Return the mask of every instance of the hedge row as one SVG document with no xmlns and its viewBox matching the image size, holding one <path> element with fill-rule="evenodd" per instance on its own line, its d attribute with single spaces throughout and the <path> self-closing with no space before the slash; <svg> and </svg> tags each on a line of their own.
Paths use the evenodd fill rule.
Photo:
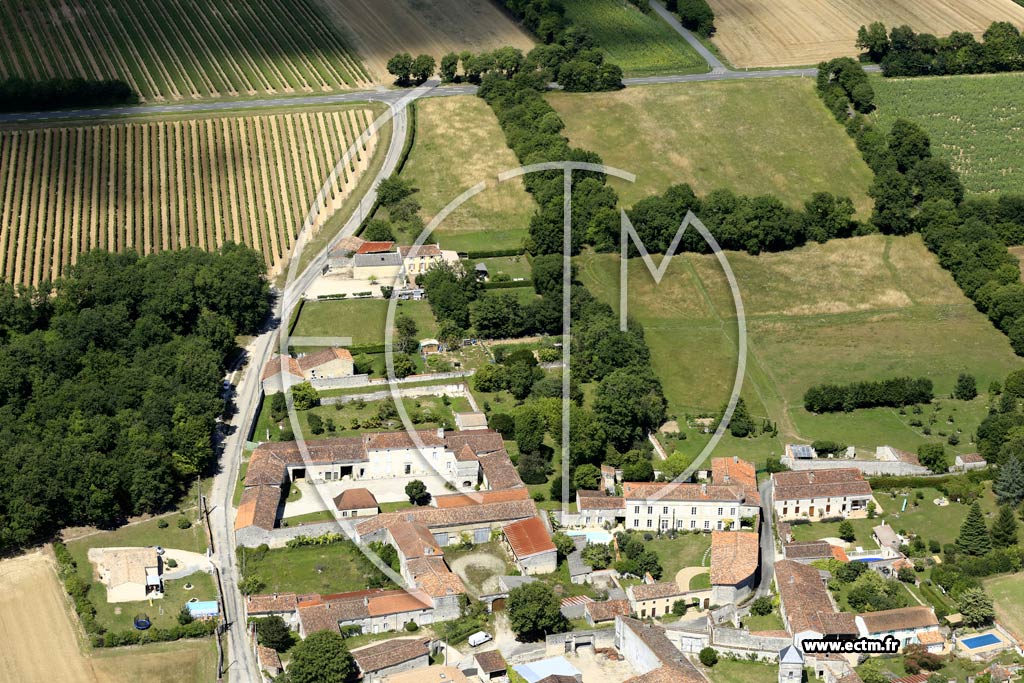
<svg viewBox="0 0 1024 683">
<path fill-rule="evenodd" d="M 498 289 L 508 289 L 533 287 L 533 282 L 530 280 L 521 280 L 517 281 L 510 280 L 506 281 L 493 281 L 484 283 L 483 287 L 485 290 Z"/>
<path fill-rule="evenodd" d="M 516 256 L 522 255 L 526 253 L 525 247 L 512 248 L 492 250 L 483 250 L 466 252 L 462 258 L 469 259 L 479 259 Z"/>
</svg>

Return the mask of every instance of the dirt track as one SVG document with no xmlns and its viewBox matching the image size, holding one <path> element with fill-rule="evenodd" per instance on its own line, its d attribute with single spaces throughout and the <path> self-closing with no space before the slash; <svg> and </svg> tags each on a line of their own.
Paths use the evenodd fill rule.
<svg viewBox="0 0 1024 683">
<path fill-rule="evenodd" d="M 533 47 L 533 40 L 490 0 L 314 0 L 355 49 L 372 76 L 382 82 L 390 82 L 386 69 L 386 61 L 398 52 L 408 52 L 413 55 L 430 53 L 439 63 L 442 55 L 450 51 L 468 50 L 478 52 L 509 45 L 527 51 Z"/>
<path fill-rule="evenodd" d="M 868 0 L 778 0 L 769 4 L 757 0 L 709 0 L 715 12 L 717 32 L 713 40 L 735 67 L 749 67 L 810 65 L 837 56 L 854 56 L 857 28 L 875 21 L 881 21 L 888 26 L 907 24 L 917 31 L 946 35 L 955 30 L 972 32 L 979 36 L 992 21 L 1005 20 L 1024 27 L 1024 8 L 1009 0 L 966 0 L 954 3 L 949 0 L 895 0 L 879 3 Z"/>
</svg>

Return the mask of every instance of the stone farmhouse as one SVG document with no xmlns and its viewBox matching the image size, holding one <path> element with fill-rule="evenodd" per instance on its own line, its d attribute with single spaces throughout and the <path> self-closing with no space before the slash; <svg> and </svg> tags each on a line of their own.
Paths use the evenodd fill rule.
<svg viewBox="0 0 1024 683">
<path fill-rule="evenodd" d="M 352 294 L 358 291 L 380 295 L 380 285 L 403 288 L 412 283 L 417 277 L 436 265 L 444 263 L 462 267 L 456 251 L 442 250 L 438 244 L 426 244 L 418 246 L 396 246 L 394 242 L 382 241 L 378 242 L 366 241 L 356 237 L 344 240 L 328 253 L 328 271 L 325 277 L 350 281 Z"/>
<path fill-rule="evenodd" d="M 923 634 L 939 634 L 939 622 L 932 607 L 918 605 L 914 606 L 860 614 L 856 616 L 855 620 L 860 636 L 879 639 L 889 636 L 895 637 L 903 647 L 914 644 L 922 644 L 932 648 L 936 643 L 935 636 L 927 636 Z M 944 640 L 940 634 L 937 641 L 940 650 Z"/>
<path fill-rule="evenodd" d="M 274 354 L 264 368 L 261 378 L 263 389 L 266 394 L 284 391 L 301 382 L 348 377 L 354 375 L 354 363 L 352 353 L 346 348 L 329 348 L 312 353 L 302 355 L 296 358 L 289 356 L 285 358 L 285 369 L 282 371 L 281 356 Z"/>
<path fill-rule="evenodd" d="M 793 635 L 794 643 L 801 648 L 804 640 L 822 638 L 826 636 L 857 636 L 858 630 L 854 616 L 838 610 L 826 586 L 825 579 L 820 571 L 812 566 L 788 559 L 775 563 L 775 579 L 780 601 L 780 611 L 787 631 Z"/>
<path fill-rule="evenodd" d="M 557 571 L 557 551 L 548 529 L 539 517 L 535 516 L 505 525 L 502 529 L 507 547 L 517 568 L 525 575 L 545 574 Z"/>
<path fill-rule="evenodd" d="M 825 470 L 779 472 L 772 474 L 773 500 L 775 514 L 780 521 L 800 519 L 818 519 L 836 517 L 857 517 L 866 516 L 866 509 L 872 498 L 872 489 L 858 468 L 838 468 Z"/>
</svg>

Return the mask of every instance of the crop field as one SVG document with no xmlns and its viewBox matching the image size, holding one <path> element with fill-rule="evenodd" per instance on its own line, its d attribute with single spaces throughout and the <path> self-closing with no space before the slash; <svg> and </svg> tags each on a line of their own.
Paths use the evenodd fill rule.
<svg viewBox="0 0 1024 683">
<path fill-rule="evenodd" d="M 2 130 L 0 139 L 0 272 L 9 282 L 31 284 L 56 278 L 81 252 L 98 247 L 114 251 L 133 249 L 146 253 L 190 246 L 213 250 L 227 240 L 244 243 L 261 251 L 272 273 L 280 271 L 317 192 L 343 154 L 371 122 L 375 112 L 368 108 L 253 116 L 104 124 L 78 127 Z M 349 196 L 377 148 L 378 138 L 369 139 L 348 168 L 333 183 L 318 216 L 317 228 Z"/>
<path fill-rule="evenodd" d="M 851 197 L 860 217 L 868 217 L 871 204 L 866 194 L 872 175 L 853 143 L 816 96 L 812 79 L 797 78 L 709 83 L 691 83 L 634 88 L 614 93 L 573 94 L 553 93 L 547 98 L 566 123 L 565 133 L 573 145 L 599 153 L 605 163 L 637 174 L 636 183 L 611 179 L 626 206 L 677 183 L 689 182 L 699 196 L 722 187 L 747 195 L 771 193 L 792 206 L 801 206 L 815 191 L 826 191 Z"/>
<path fill-rule="evenodd" d="M 949 160 L 960 175 L 969 193 L 986 193 L 995 191 L 1024 192 L 1024 141 L 1020 134 L 1024 121 L 1024 75 L 1013 73 L 986 75 L 905 79 L 894 79 L 872 76 L 871 83 L 875 90 L 878 109 L 874 115 L 880 126 L 887 130 L 897 118 L 909 119 L 923 126 L 931 135 L 933 151 Z"/>
<path fill-rule="evenodd" d="M 505 46 L 513 46 L 527 52 L 535 45 L 532 37 L 515 23 L 494 0 L 311 0 L 340 34 L 346 37 L 361 57 L 369 72 L 379 82 L 389 82 L 393 79 L 386 71 L 386 61 L 396 53 L 431 54 L 438 62 L 446 52 L 467 50 L 474 52 L 488 51 Z"/>
<path fill-rule="evenodd" d="M 968 31 L 980 36 L 993 21 L 1009 21 L 1018 26 L 1024 25 L 1024 8 L 1015 4 L 1013 0 L 970 0 L 954 3 L 937 0 L 897 0 L 881 3 L 870 0 L 784 0 L 766 5 L 758 0 L 709 0 L 715 14 L 716 32 L 714 42 L 735 67 L 747 67 L 813 65 L 820 61 L 840 56 L 855 56 L 859 50 L 855 47 L 857 28 L 879 20 L 887 26 L 909 25 L 916 31 L 945 36 L 954 31 Z"/>
<path fill-rule="evenodd" d="M 331 31 L 309 0 L 1 0 L 0 5 L 0 79 L 15 75 L 33 79 L 79 76 L 98 79 L 117 78 L 125 81 L 144 99 L 157 101 L 276 94 L 326 92 L 366 85 L 370 76 L 338 34 Z"/>
<path fill-rule="evenodd" d="M 488 182 L 488 188 L 471 199 L 443 221 L 434 234 L 442 248 L 460 251 L 494 250 L 519 247 L 527 235 L 530 216 L 537 205 L 526 191 L 519 177 L 497 184 L 496 177 L 499 172 L 515 168 L 519 165 L 515 155 L 506 145 L 503 134 L 493 113 L 484 101 L 476 97 L 440 97 L 421 100 L 417 103 L 417 126 L 415 144 L 401 174 L 421 190 L 414 196 L 422 205 L 421 215 L 427 223 L 461 193 L 482 181 Z M 410 241 L 417 236 L 406 236 Z"/>
<path fill-rule="evenodd" d="M 67 683 L 124 683 L 141 680 L 157 683 L 200 683 L 215 677 L 216 649 L 212 639 L 150 645 L 140 648 L 122 648 L 85 654 L 79 639 L 79 626 L 64 595 L 51 560 L 40 550 L 25 555 L 0 561 L 0 636 L 4 641 L 4 666 L 0 668 L 0 683 L 47 683 L 58 680 Z M 31 617 L 27 619 L 26 606 L 30 606 Z"/>
<path fill-rule="evenodd" d="M 812 245 L 788 252 L 756 256 L 733 252 L 727 253 L 745 306 L 749 352 L 743 394 L 753 416 L 767 415 L 778 424 L 783 439 L 835 439 L 864 449 L 887 444 L 913 451 L 922 441 L 946 441 L 936 432 L 956 426 L 964 431 L 956 452 L 971 451 L 970 436 L 986 412 L 984 397 L 968 402 L 944 399 L 930 438 L 909 423 L 915 416 L 888 409 L 861 410 L 843 414 L 811 415 L 802 408 L 802 397 L 808 386 L 823 382 L 847 382 L 903 375 L 931 377 L 937 396 L 948 395 L 959 372 L 975 374 L 980 388 L 1021 366 L 1005 338 L 967 300 L 917 236 L 901 238 L 875 235 Z M 655 369 L 664 384 L 671 411 L 678 415 L 718 410 L 727 400 L 737 365 L 737 328 L 731 294 L 714 256 L 676 255 L 660 285 L 656 285 L 639 260 L 631 261 L 629 272 L 629 310 L 644 326 Z M 618 300 L 618 257 L 588 254 L 579 259 L 580 277 L 595 295 L 615 306 Z"/>
<path fill-rule="evenodd" d="M 691 46 L 666 23 L 656 15 L 643 13 L 637 7 L 626 0 L 566 0 L 566 15 L 573 23 L 589 31 L 597 43 L 606 52 L 608 60 L 621 66 L 627 76 L 638 76 L 669 72 L 676 73 L 705 73 L 710 68 Z"/>
</svg>

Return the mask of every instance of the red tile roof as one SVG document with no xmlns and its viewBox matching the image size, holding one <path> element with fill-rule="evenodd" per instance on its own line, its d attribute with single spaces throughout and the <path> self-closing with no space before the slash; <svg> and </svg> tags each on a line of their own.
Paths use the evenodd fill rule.
<svg viewBox="0 0 1024 683">
<path fill-rule="evenodd" d="M 237 511 L 234 528 L 238 530 L 252 526 L 267 530 L 273 530 L 281 497 L 281 490 L 275 486 L 256 486 L 245 489 L 240 500 Z"/>
<path fill-rule="evenodd" d="M 264 669 L 274 669 L 279 671 L 283 668 L 278 652 L 271 648 L 260 645 L 257 645 L 257 653 L 260 667 Z"/>
<path fill-rule="evenodd" d="M 625 510 L 625 500 L 623 497 L 609 496 L 602 491 L 577 490 L 577 502 L 579 510 L 601 510 L 605 509 L 618 510 Z"/>
<path fill-rule="evenodd" d="M 338 510 L 354 510 L 378 508 L 378 503 L 372 492 L 365 488 L 354 488 L 343 491 L 333 499 L 335 505 Z"/>
<path fill-rule="evenodd" d="M 476 455 L 498 451 L 505 449 L 501 434 L 493 430 L 488 429 L 463 432 L 450 432 L 446 434 L 445 440 L 449 449 L 457 454 L 467 444 Z"/>
<path fill-rule="evenodd" d="M 516 469 L 512 464 L 506 451 L 502 450 L 491 453 L 480 455 L 479 460 L 485 478 L 490 489 L 494 490 L 518 487 L 522 487 L 523 483 Z"/>
<path fill-rule="evenodd" d="M 977 453 L 961 454 L 960 456 L 961 462 L 968 464 L 979 463 L 986 463 L 985 459 Z"/>
<path fill-rule="evenodd" d="M 390 241 L 367 241 L 359 245 L 355 253 L 360 254 L 366 254 L 386 252 L 391 251 L 394 246 L 394 242 Z"/>
<path fill-rule="evenodd" d="M 460 577 L 451 571 L 442 556 L 432 556 L 410 560 L 407 564 L 407 570 L 419 590 L 434 598 L 466 593 L 466 588 Z"/>
<path fill-rule="evenodd" d="M 642 601 L 675 597 L 682 594 L 683 592 L 675 582 L 655 582 L 657 583 L 641 584 L 634 585 L 628 588 L 634 600 L 638 601 Z"/>
<path fill-rule="evenodd" d="M 707 679 L 666 636 L 664 628 L 648 624 L 629 617 L 618 617 L 622 624 L 636 635 L 653 654 L 662 666 L 647 673 L 628 680 L 643 683 L 707 683 Z"/>
<path fill-rule="evenodd" d="M 505 659 L 497 649 L 478 653 L 474 656 L 481 671 L 489 674 L 496 673 L 507 670 L 507 664 Z"/>
<path fill-rule="evenodd" d="M 311 370 L 329 362 L 336 360 L 353 361 L 352 353 L 348 349 L 340 348 L 327 348 L 319 351 L 301 356 L 297 359 L 297 363 L 300 369 L 304 372 Z"/>
<path fill-rule="evenodd" d="M 429 506 L 408 509 L 396 512 L 379 514 L 358 524 L 356 528 L 358 535 L 364 536 L 388 527 L 398 520 L 419 521 L 431 529 L 487 522 L 502 522 L 528 518 L 536 515 L 536 506 L 530 499 L 505 502 L 499 502 L 457 507 L 437 508 Z"/>
<path fill-rule="evenodd" d="M 297 609 L 298 601 L 298 596 L 294 593 L 279 593 L 281 594 L 253 595 L 247 597 L 245 606 L 247 614 L 253 615 L 258 614 L 264 614 L 293 612 Z"/>
<path fill-rule="evenodd" d="M 629 616 L 631 612 L 630 604 L 628 600 L 607 600 L 607 601 L 587 603 L 584 607 L 585 612 L 589 613 L 592 621 L 596 623 L 606 621 L 614 620 L 616 616 Z"/>
<path fill-rule="evenodd" d="M 773 474 L 773 497 L 776 501 L 849 496 L 864 496 L 871 495 L 872 491 L 870 486 L 859 469 L 853 468 L 841 468 L 824 470 L 779 472 Z"/>
<path fill-rule="evenodd" d="M 825 635 L 848 634 L 857 634 L 857 628 L 852 614 L 837 612 L 835 607 L 818 571 L 815 567 L 790 560 L 783 560 L 775 564 L 776 585 L 789 626 L 794 634 L 804 631 L 815 631 Z"/>
<path fill-rule="evenodd" d="M 434 606 L 426 594 L 396 590 L 369 599 L 367 608 L 370 616 L 379 616 L 412 612 L 430 609 Z"/>
<path fill-rule="evenodd" d="M 869 634 L 880 634 L 888 631 L 938 628 L 939 622 L 934 612 L 930 607 L 922 606 L 907 607 L 866 613 L 858 615 L 865 625 Z"/>
<path fill-rule="evenodd" d="M 522 559 L 549 552 L 555 551 L 556 547 L 551 539 L 547 528 L 539 517 L 530 517 L 530 518 L 509 524 L 503 527 L 504 534 L 516 557 Z"/>
<path fill-rule="evenodd" d="M 261 382 L 279 374 L 282 370 L 281 356 L 275 353 L 264 366 L 261 375 Z M 285 363 L 286 371 L 293 376 L 301 378 L 302 374 L 298 361 L 290 356 L 285 356 Z"/>
<path fill-rule="evenodd" d="M 752 464 L 736 457 L 712 458 L 712 479 L 715 484 L 722 485 L 738 484 L 743 487 L 746 504 L 760 504 L 760 497 L 757 484 L 756 471 Z"/>
<path fill-rule="evenodd" d="M 627 482 L 623 484 L 623 497 L 627 500 L 710 501 L 742 502 L 744 498 L 742 487 L 738 485 L 710 485 L 690 483 L 669 483 Z"/>
<path fill-rule="evenodd" d="M 751 577 L 756 572 L 759 561 L 759 537 L 756 532 L 738 531 L 712 531 L 710 579 L 713 585 L 736 585 Z"/>
<path fill-rule="evenodd" d="M 524 487 L 500 490 L 453 494 L 438 496 L 433 498 L 434 503 L 437 508 L 445 508 L 460 507 L 490 503 L 526 500 L 530 498 L 529 490 Z"/>
<path fill-rule="evenodd" d="M 420 522 L 414 521 L 398 520 L 387 527 L 398 551 L 406 560 L 435 555 L 440 556 L 443 552 L 427 526 Z"/>
<path fill-rule="evenodd" d="M 351 652 L 352 656 L 365 678 L 367 674 L 385 669 L 420 658 L 429 656 L 429 638 L 418 638 L 414 639 L 391 639 L 384 642 L 368 646 Z"/>
</svg>

